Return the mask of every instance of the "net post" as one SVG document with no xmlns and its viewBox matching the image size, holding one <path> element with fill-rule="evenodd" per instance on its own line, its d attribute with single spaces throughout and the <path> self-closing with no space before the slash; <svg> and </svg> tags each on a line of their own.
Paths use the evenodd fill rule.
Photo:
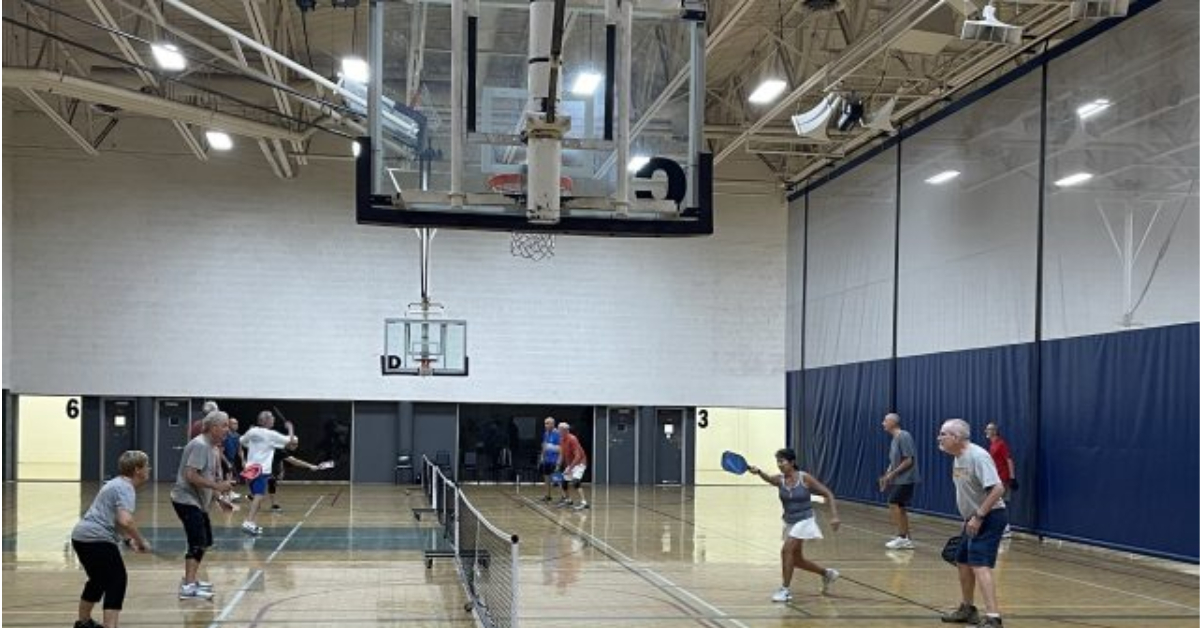
<svg viewBox="0 0 1200 628">
<path fill-rule="evenodd" d="M 519 599 L 519 540 L 518 536 L 514 534 L 511 538 L 511 569 L 512 575 L 510 611 L 511 628 L 518 628 L 519 620 L 518 603 Z"/>
</svg>

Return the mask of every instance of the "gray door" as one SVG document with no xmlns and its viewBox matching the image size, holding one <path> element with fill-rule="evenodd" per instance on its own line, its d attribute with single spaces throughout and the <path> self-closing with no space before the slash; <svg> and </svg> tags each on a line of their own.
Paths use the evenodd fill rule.
<svg viewBox="0 0 1200 628">
<path fill-rule="evenodd" d="M 637 435 L 635 418 L 637 413 L 636 408 L 609 408 L 607 412 L 607 480 L 609 484 L 635 484 L 637 479 Z"/>
<path fill-rule="evenodd" d="M 397 461 L 397 446 L 400 426 L 399 413 L 400 405 L 396 402 L 355 402 L 353 408 L 353 471 L 350 479 L 356 483 L 392 483 L 396 478 L 395 468 Z"/>
<path fill-rule="evenodd" d="M 152 464 L 154 480 L 173 482 L 178 472 L 183 448 L 187 441 L 191 412 L 190 400 L 185 399 L 161 399 L 157 401 L 155 424 L 155 456 Z"/>
<path fill-rule="evenodd" d="M 451 404 L 417 403 L 413 408 L 414 449 L 413 454 L 416 465 L 420 470 L 422 455 L 426 456 L 432 461 L 444 467 L 444 474 L 455 479 L 458 456 L 457 448 L 458 438 L 458 405 Z"/>
<path fill-rule="evenodd" d="M 655 484 L 677 485 L 682 483 L 682 469 L 684 445 L 683 419 L 684 414 L 682 409 L 657 409 L 656 417 Z"/>
<path fill-rule="evenodd" d="M 101 438 L 104 443 L 101 478 L 108 479 L 118 475 L 118 461 L 122 452 L 132 449 L 137 420 L 137 407 L 135 401 L 130 399 L 109 399 L 103 401 Z"/>
</svg>

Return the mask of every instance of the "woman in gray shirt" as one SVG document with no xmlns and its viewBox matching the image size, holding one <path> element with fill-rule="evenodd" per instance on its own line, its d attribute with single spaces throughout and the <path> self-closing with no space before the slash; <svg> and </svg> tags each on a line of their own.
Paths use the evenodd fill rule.
<svg viewBox="0 0 1200 628">
<path fill-rule="evenodd" d="M 117 628 L 127 585 L 127 575 L 119 547 L 124 536 L 135 551 L 144 552 L 151 550 L 150 545 L 138 530 L 133 514 L 136 509 L 136 489 L 148 480 L 150 468 L 147 455 L 143 451 L 131 450 L 123 453 L 118 460 L 119 475 L 108 482 L 100 489 L 93 502 L 71 534 L 72 545 L 88 577 L 78 607 L 78 620 L 74 623 L 75 628 Z M 103 624 L 97 624 L 91 618 L 93 607 L 103 599 Z"/>
<path fill-rule="evenodd" d="M 815 493 L 824 497 L 831 510 L 830 526 L 836 531 L 840 526 L 835 497 L 831 491 L 813 476 L 797 469 L 794 449 L 786 448 L 777 451 L 775 455 L 777 465 L 781 473 L 777 475 L 770 475 L 755 467 L 750 467 L 749 471 L 771 485 L 778 487 L 780 500 L 784 511 L 783 546 L 781 550 L 782 572 L 782 586 L 772 597 L 772 601 L 783 603 L 791 601 L 790 584 L 795 567 L 820 575 L 822 579 L 821 593 L 825 593 L 840 574 L 836 569 L 827 569 L 805 558 L 803 552 L 804 541 L 824 538 L 815 520 L 810 494 Z"/>
</svg>

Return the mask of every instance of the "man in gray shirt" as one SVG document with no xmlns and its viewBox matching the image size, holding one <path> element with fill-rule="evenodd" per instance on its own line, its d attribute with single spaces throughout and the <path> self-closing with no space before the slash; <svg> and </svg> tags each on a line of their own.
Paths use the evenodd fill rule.
<svg viewBox="0 0 1200 628">
<path fill-rule="evenodd" d="M 212 599 L 211 583 L 198 581 L 197 573 L 206 549 L 212 545 L 211 523 L 208 514 L 214 491 L 223 492 L 231 490 L 232 482 L 220 480 L 219 448 L 228 431 L 228 416 L 224 411 L 210 412 L 203 420 L 201 433 L 187 443 L 184 448 L 176 480 L 170 494 L 172 504 L 184 527 L 187 540 L 184 578 L 180 586 L 179 599 Z"/>
<path fill-rule="evenodd" d="M 970 425 L 961 419 L 952 419 L 944 422 L 938 435 L 938 445 L 942 451 L 954 457 L 952 476 L 956 491 L 956 505 L 965 521 L 956 561 L 958 569 L 962 599 L 958 609 L 941 617 L 944 623 L 971 623 L 983 628 L 998 628 L 1002 626 L 997 600 L 993 570 L 1003 532 L 1007 524 L 1007 509 L 1002 497 L 1005 490 L 989 452 L 970 441 Z M 984 597 L 986 616 L 981 618 L 973 602 L 976 583 Z"/>
<path fill-rule="evenodd" d="M 886 548 L 896 550 L 902 549 L 909 550 L 914 549 L 914 545 L 910 538 L 910 531 L 907 510 L 912 498 L 916 484 L 921 481 L 914 440 L 910 433 L 900 428 L 900 416 L 895 413 L 887 413 L 881 425 L 892 437 L 889 454 L 889 466 L 878 482 L 880 492 L 886 492 L 890 513 L 897 530 L 897 536 L 884 544 Z"/>
</svg>

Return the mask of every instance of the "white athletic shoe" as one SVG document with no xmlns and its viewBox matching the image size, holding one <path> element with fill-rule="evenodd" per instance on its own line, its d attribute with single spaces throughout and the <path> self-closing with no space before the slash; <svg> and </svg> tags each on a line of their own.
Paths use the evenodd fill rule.
<svg viewBox="0 0 1200 628">
<path fill-rule="evenodd" d="M 833 583 L 837 581 L 840 576 L 840 572 L 835 569 L 827 568 L 822 576 L 822 582 L 820 590 L 821 594 L 826 594 Z"/>
<path fill-rule="evenodd" d="M 1006 525 L 1006 526 L 1002 534 L 1002 539 L 1008 539 L 1012 538 L 1013 533 L 1010 526 Z"/>
<path fill-rule="evenodd" d="M 254 524 L 250 522 L 244 522 L 241 527 L 242 532 L 253 535 L 257 536 L 263 534 L 263 528 Z"/>
<path fill-rule="evenodd" d="M 903 537 L 896 537 L 884 544 L 887 549 L 914 549 L 915 546 L 911 539 Z"/>
<path fill-rule="evenodd" d="M 206 590 L 198 586 L 197 583 L 188 583 L 180 586 L 178 598 L 182 600 L 188 599 L 209 600 L 213 599 L 213 594 L 210 590 Z"/>
<path fill-rule="evenodd" d="M 772 595 L 772 601 L 778 603 L 786 603 L 792 601 L 792 594 L 787 587 L 781 587 Z"/>
<path fill-rule="evenodd" d="M 197 580 L 194 584 L 199 588 L 203 590 L 212 591 L 214 587 L 211 582 L 201 580 Z M 180 584 L 182 589 L 186 584 L 181 577 Z"/>
</svg>

